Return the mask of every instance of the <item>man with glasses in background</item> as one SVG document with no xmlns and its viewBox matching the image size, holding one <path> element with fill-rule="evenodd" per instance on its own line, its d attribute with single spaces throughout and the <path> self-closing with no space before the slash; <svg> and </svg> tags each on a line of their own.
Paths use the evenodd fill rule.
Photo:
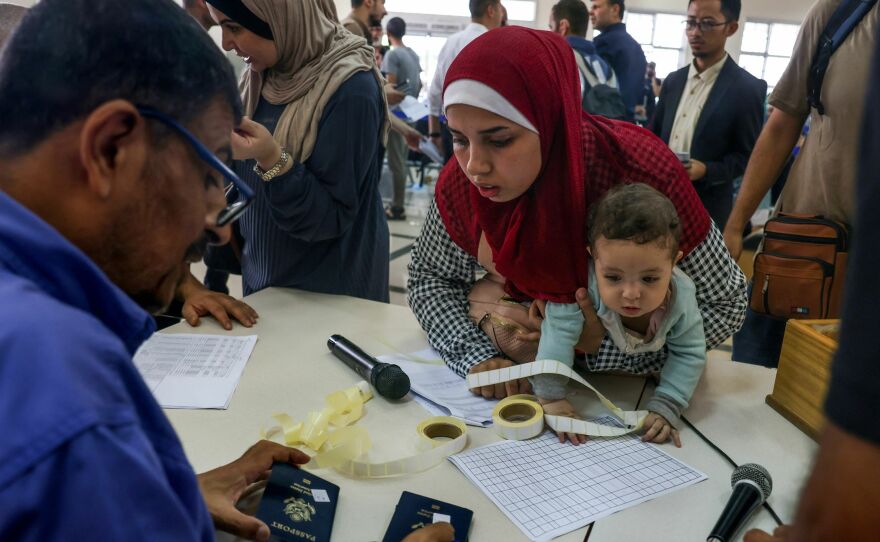
<svg viewBox="0 0 880 542">
<path fill-rule="evenodd" d="M 734 180 L 743 174 L 763 123 L 767 84 L 737 65 L 725 50 L 726 41 L 738 31 L 741 8 L 741 0 L 690 0 L 685 24 L 687 37 L 694 57 L 693 63 L 671 74 L 663 84 L 651 129 L 666 142 L 681 158 L 700 198 L 718 227 L 723 228 L 732 209 L 734 193 Z"/>
</svg>

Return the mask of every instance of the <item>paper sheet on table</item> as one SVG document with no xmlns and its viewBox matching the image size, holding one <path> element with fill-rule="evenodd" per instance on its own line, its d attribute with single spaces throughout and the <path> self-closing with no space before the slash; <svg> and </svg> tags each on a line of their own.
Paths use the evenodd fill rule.
<svg viewBox="0 0 880 542">
<path fill-rule="evenodd" d="M 613 438 L 591 439 L 582 445 L 560 444 L 556 435 L 546 430 L 543 435 L 529 440 L 519 441 L 508 440 L 465 451 L 449 458 L 531 541 L 546 541 L 583 527 L 598 519 L 707 479 L 705 474 L 692 468 L 669 455 L 656 445 L 641 442 L 640 437 L 629 435 Z M 606 425 L 622 425 L 612 415 L 593 420 Z"/>
<path fill-rule="evenodd" d="M 204 409 L 226 409 L 237 386 L 244 368 L 257 341 L 257 335 L 239 337 L 222 335 L 170 334 L 156 333 L 135 353 L 134 362 L 156 399 L 163 408 Z"/>
<path fill-rule="evenodd" d="M 447 367 L 437 352 L 431 349 L 427 349 L 409 354 L 398 353 L 378 357 L 380 361 L 399 365 L 409 377 L 414 398 L 429 412 L 435 415 L 452 416 L 460 419 L 469 425 L 483 427 L 492 426 L 492 412 L 498 401 L 485 399 L 471 393 L 467 387 L 466 381 Z"/>
<path fill-rule="evenodd" d="M 428 116 L 429 112 L 428 104 L 419 102 L 418 99 L 411 96 L 406 96 L 403 101 L 398 104 L 396 108 L 405 115 L 406 119 L 412 122 L 416 122 Z"/>
<path fill-rule="evenodd" d="M 444 163 L 444 158 L 434 143 L 428 139 L 424 138 L 420 141 L 419 148 L 420 152 L 436 163 L 442 166 Z"/>
</svg>

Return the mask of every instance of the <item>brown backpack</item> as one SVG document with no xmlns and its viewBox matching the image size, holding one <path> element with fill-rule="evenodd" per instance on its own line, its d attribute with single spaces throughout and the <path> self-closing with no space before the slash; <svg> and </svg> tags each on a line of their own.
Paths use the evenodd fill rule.
<svg viewBox="0 0 880 542">
<path fill-rule="evenodd" d="M 849 229 L 845 224 L 817 216 L 791 215 L 781 214 L 765 224 L 763 248 L 755 257 L 753 284 L 750 303 L 751 309 L 756 312 L 783 319 L 831 319 L 839 317 L 848 255 Z"/>
</svg>

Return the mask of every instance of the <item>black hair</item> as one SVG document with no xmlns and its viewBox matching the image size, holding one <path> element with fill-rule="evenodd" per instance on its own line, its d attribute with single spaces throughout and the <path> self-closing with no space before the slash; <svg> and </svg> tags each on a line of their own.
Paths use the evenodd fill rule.
<svg viewBox="0 0 880 542">
<path fill-rule="evenodd" d="M 469 7 L 472 18 L 479 18 L 485 16 L 490 5 L 496 5 L 500 4 L 500 0 L 469 0 Z"/>
<path fill-rule="evenodd" d="M 619 6 L 619 16 L 621 20 L 624 18 L 625 12 L 625 0 L 608 0 L 608 4 L 609 8 L 616 5 Z"/>
<path fill-rule="evenodd" d="M 351 6 L 354 10 L 354 8 L 358 8 L 362 6 L 364 2 L 364 0 L 351 0 Z"/>
<path fill-rule="evenodd" d="M 28 151 L 57 131 L 86 116 L 102 104 L 115 99 L 120 99 L 159 110 L 185 125 L 197 118 L 215 99 L 221 98 L 229 105 L 237 124 L 242 109 L 233 69 L 209 35 L 182 9 L 171 0 L 40 0 L 24 17 L 18 30 L 5 46 L 0 62 L 0 156 L 14 156 Z"/>
<path fill-rule="evenodd" d="M 393 36 L 397 39 L 402 39 L 406 34 L 406 23 L 401 17 L 395 17 L 390 19 L 386 25 L 385 31 L 389 36 Z"/>
<path fill-rule="evenodd" d="M 629 240 L 641 245 L 651 243 L 658 243 L 672 252 L 673 258 L 678 253 L 681 236 L 681 223 L 675 207 L 667 197 L 648 185 L 640 183 L 622 185 L 609 190 L 591 210 L 588 223 L 588 236 L 590 245 L 594 247 L 596 239 L 603 237 L 609 240 Z"/>
<path fill-rule="evenodd" d="M 721 10 L 729 22 L 730 21 L 739 21 L 741 14 L 741 0 L 721 0 Z M 689 5 L 696 0 L 689 0 Z"/>
<path fill-rule="evenodd" d="M 553 19 L 557 25 L 563 20 L 568 20 L 572 34 L 579 36 L 586 36 L 589 22 L 589 17 L 587 8 L 582 0 L 561 0 L 551 8 L 551 12 Z"/>
</svg>

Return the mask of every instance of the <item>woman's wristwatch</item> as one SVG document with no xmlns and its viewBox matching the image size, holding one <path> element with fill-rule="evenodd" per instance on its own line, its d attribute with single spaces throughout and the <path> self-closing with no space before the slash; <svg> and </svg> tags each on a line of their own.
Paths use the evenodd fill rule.
<svg viewBox="0 0 880 542">
<path fill-rule="evenodd" d="M 282 148 L 280 158 L 269 170 L 265 171 L 257 164 L 255 164 L 253 170 L 265 182 L 269 181 L 278 176 L 282 169 L 286 166 L 290 159 L 290 155 L 286 150 Z"/>
</svg>

